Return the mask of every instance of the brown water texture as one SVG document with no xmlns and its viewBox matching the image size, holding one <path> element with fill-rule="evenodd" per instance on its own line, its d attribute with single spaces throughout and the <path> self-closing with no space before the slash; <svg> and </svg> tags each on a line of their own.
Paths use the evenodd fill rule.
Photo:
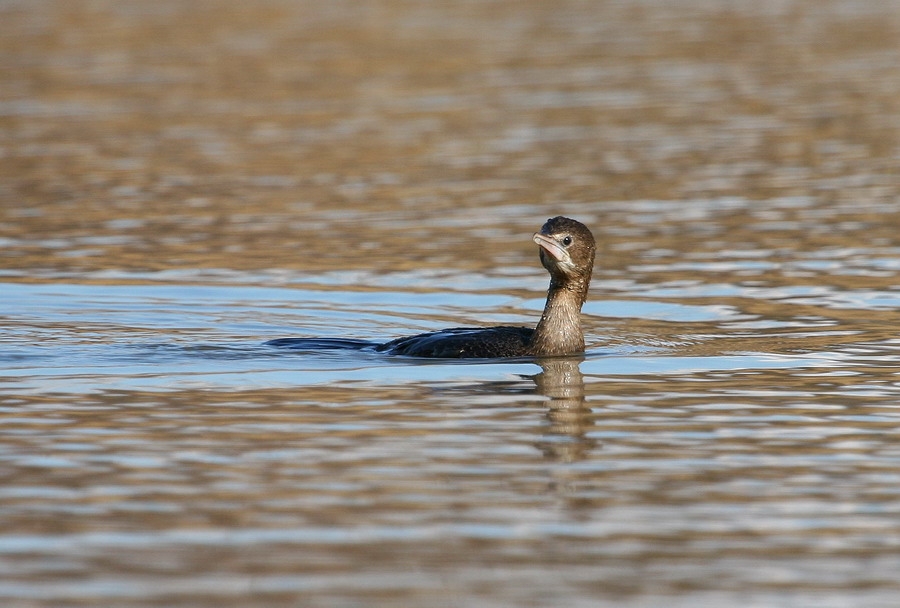
<svg viewBox="0 0 900 608">
<path fill-rule="evenodd" d="M 0 348 L 0 585 L 2 606 L 443 606 L 888 607 L 900 598 L 900 322 L 900 2 L 893 0 L 348 1 L 0 0 Z M 588 358 L 527 364 L 420 365 L 367 354 L 307 356 L 269 352 L 258 344 L 291 333 L 378 339 L 456 324 L 533 323 L 546 287 L 530 236 L 547 217 L 567 214 L 589 224 L 598 240 L 598 260 L 585 317 Z"/>
</svg>

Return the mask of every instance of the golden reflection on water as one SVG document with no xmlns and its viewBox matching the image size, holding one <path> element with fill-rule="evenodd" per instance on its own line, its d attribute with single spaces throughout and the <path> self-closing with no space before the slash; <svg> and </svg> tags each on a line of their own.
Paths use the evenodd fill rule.
<svg viewBox="0 0 900 608">
<path fill-rule="evenodd" d="M 205 588 L 209 572 L 225 572 L 239 581 L 258 576 L 264 598 L 278 597 L 278 576 L 304 588 L 311 577 L 324 576 L 316 591 L 329 598 L 368 593 L 367 576 L 384 576 L 389 597 L 406 601 L 422 587 L 439 592 L 451 572 L 456 585 L 506 584 L 543 565 L 559 575 L 547 581 L 554 593 L 569 594 L 560 580 L 579 585 L 579 594 L 646 593 L 646 580 L 626 573 L 651 570 L 662 593 L 678 597 L 692 587 L 752 586 L 755 593 L 828 588 L 835 582 L 804 570 L 842 565 L 842 585 L 866 579 L 856 560 L 884 554 L 872 534 L 892 532 L 878 512 L 860 508 L 859 495 L 871 505 L 892 505 L 897 469 L 889 465 L 896 435 L 896 400 L 839 392 L 847 380 L 827 370 L 782 370 L 584 378 L 577 360 L 542 362 L 539 375 L 494 386 L 432 385 L 307 387 L 245 391 L 97 392 L 64 405 L 56 395 L 20 398 L 1 414 L 13 475 L 5 480 L 4 534 L 37 543 L 32 552 L 69 560 L 71 574 L 129 581 L 148 599 L 161 597 L 147 582 L 167 579 L 160 589 L 186 601 L 210 601 L 224 591 Z M 58 581 L 36 567 L 24 581 Z M 775 582 L 759 572 L 754 564 L 783 571 Z M 401 575 L 410 567 L 423 569 L 415 584 Z M 496 574 L 472 573 L 473 562 Z M 725 582 L 700 584 L 713 573 Z M 515 584 L 502 597 L 519 598 Z M 242 584 L 228 594 L 248 593 Z"/>
<path fill-rule="evenodd" d="M 386 270 L 461 265 L 484 272 L 515 251 L 517 264 L 531 248 L 519 236 L 560 210 L 593 220 L 611 251 L 635 247 L 687 251 L 744 244 L 768 251 L 894 243 L 898 220 L 883 207 L 896 204 L 900 77 L 897 73 L 896 11 L 849 3 L 857 10 L 822 10 L 818 3 L 740 8 L 698 4 L 674 8 L 623 3 L 539 5 L 378 2 L 335 6 L 274 2 L 201 6 L 171 1 L 152 4 L 46 3 L 32 9 L 17 3 L 3 9 L 4 82 L 2 128 L 5 236 L 16 242 L 14 268 L 80 272 L 114 265 L 143 272 L 171 268 L 287 268 L 311 272 L 340 267 Z M 674 232 L 663 217 L 647 226 L 621 226 L 608 218 L 603 201 L 719 199 L 759 200 L 806 197 L 814 208 L 841 208 L 840 230 L 814 231 L 818 215 L 805 208 L 731 209 L 724 200 L 711 235 L 704 220 Z M 474 257 L 484 234 L 491 234 L 497 246 Z"/>
<path fill-rule="evenodd" d="M 57 285 L 60 293 L 7 289 L 0 297 L 3 326 L 0 570 L 3 605 L 218 605 L 233 598 L 245 605 L 434 605 L 438 604 L 671 606 L 775 604 L 893 605 L 898 589 L 896 308 L 900 187 L 900 15 L 895 2 L 813 1 L 747 3 L 541 2 L 56 2 L 0 3 L 0 271 L 5 281 Z M 570 214 L 589 224 L 601 243 L 585 323 L 592 351 L 584 361 L 546 361 L 518 369 L 279 357 L 253 349 L 287 327 L 382 339 L 398 329 L 527 318 L 546 285 L 529 236 L 549 215 Z M 229 297 L 188 288 L 210 283 L 261 288 Z M 119 291 L 134 286 L 184 285 L 185 294 Z M 288 307 L 273 283 L 317 299 Z"/>
</svg>

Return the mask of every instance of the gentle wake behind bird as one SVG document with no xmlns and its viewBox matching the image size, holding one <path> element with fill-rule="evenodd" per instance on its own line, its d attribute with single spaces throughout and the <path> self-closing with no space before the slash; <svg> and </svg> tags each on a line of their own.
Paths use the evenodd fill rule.
<svg viewBox="0 0 900 608">
<path fill-rule="evenodd" d="M 532 238 L 538 244 L 541 263 L 550 275 L 550 283 L 543 313 L 536 327 L 502 326 L 483 328 L 452 328 L 395 339 L 385 343 L 348 339 L 316 338 L 284 338 L 265 342 L 269 346 L 308 350 L 346 348 L 356 349 L 371 348 L 378 352 L 415 357 L 448 358 L 491 358 L 560 356 L 583 353 L 585 344 L 580 318 L 581 309 L 587 297 L 595 254 L 595 241 L 589 229 L 579 221 L 560 216 L 549 219 Z"/>
</svg>

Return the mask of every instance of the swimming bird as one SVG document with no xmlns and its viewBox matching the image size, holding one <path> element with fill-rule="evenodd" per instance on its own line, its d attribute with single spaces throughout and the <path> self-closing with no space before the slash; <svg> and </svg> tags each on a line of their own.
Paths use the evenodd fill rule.
<svg viewBox="0 0 900 608">
<path fill-rule="evenodd" d="M 589 229 L 583 224 L 568 217 L 558 216 L 547 220 L 532 239 L 538 245 L 541 263 L 550 275 L 550 283 L 542 316 L 535 327 L 501 326 L 478 328 L 452 328 L 399 338 L 383 343 L 356 340 L 287 338 L 268 341 L 268 345 L 293 348 L 372 348 L 377 352 L 414 357 L 447 358 L 489 358 L 561 356 L 582 353 L 585 346 L 580 317 L 582 307 L 587 297 L 595 255 L 595 240 Z"/>
</svg>

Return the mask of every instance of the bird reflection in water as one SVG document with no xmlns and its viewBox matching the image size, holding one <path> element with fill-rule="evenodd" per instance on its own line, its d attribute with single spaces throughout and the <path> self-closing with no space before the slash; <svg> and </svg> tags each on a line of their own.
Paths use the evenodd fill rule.
<svg viewBox="0 0 900 608">
<path fill-rule="evenodd" d="M 546 437 L 536 445 L 549 458 L 569 462 L 581 460 L 596 446 L 597 441 L 588 437 L 588 431 L 595 424 L 591 409 L 586 405 L 584 379 L 580 367 L 583 357 L 565 357 L 563 358 L 544 358 L 536 361 L 543 370 L 532 377 L 538 393 L 549 398 L 547 417 L 550 422 L 550 428 Z"/>
</svg>

